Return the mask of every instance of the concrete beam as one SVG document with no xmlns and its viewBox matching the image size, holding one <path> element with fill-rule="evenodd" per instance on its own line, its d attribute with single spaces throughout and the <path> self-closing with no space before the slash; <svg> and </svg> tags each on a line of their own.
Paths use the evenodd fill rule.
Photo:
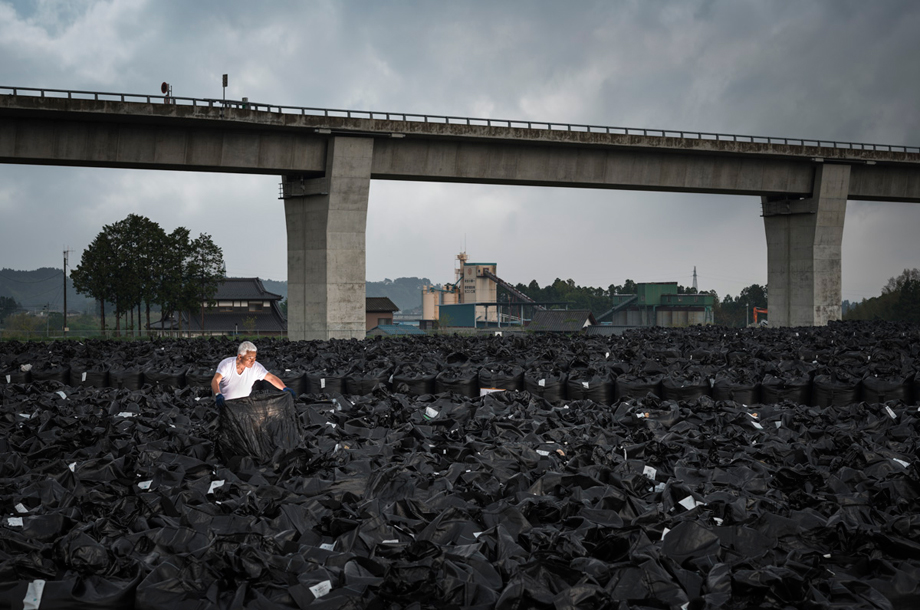
<svg viewBox="0 0 920 610">
<path fill-rule="evenodd" d="M 288 336 L 290 340 L 363 339 L 365 334 L 366 223 L 374 140 L 367 138 L 332 137 L 328 141 L 325 176 L 317 179 L 303 179 L 299 176 L 285 176 L 283 189 L 285 205 L 288 253 Z"/>
<path fill-rule="evenodd" d="M 813 197 L 802 200 L 770 200 L 764 196 L 762 205 L 768 252 L 768 305 L 770 326 L 820 326 L 841 318 L 841 258 L 843 229 L 850 175 L 850 165 L 819 164 L 815 170 Z"/>
</svg>

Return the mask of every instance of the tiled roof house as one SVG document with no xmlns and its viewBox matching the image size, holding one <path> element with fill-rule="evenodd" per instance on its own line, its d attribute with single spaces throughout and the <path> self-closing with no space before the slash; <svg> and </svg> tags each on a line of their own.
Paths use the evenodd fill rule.
<svg viewBox="0 0 920 610">
<path fill-rule="evenodd" d="M 193 334 L 218 335 L 242 334 L 273 335 L 285 335 L 287 330 L 287 321 L 279 306 L 282 296 L 267 291 L 259 278 L 225 278 L 218 288 L 213 304 L 205 304 L 202 328 L 202 313 L 200 309 L 190 314 L 184 311 L 181 315 L 181 328 L 184 333 L 189 331 Z M 155 332 L 174 332 L 180 329 L 177 313 L 172 318 L 151 324 L 149 329 Z"/>
</svg>

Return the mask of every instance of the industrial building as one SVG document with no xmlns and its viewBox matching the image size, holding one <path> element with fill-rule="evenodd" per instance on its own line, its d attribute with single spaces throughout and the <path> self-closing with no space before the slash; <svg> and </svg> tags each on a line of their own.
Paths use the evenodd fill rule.
<svg viewBox="0 0 920 610">
<path fill-rule="evenodd" d="M 629 328 L 648 326 L 681 327 L 713 323 L 714 296 L 709 294 L 678 294 L 678 282 L 637 283 L 637 294 L 613 295 L 613 308 L 598 317 L 598 324 L 606 326 Z"/>
<path fill-rule="evenodd" d="M 426 286 L 422 288 L 423 319 L 420 323 L 420 328 L 427 328 L 437 325 L 444 327 L 462 326 L 467 327 L 495 325 L 499 322 L 497 303 L 497 263 L 477 263 L 469 262 L 466 252 L 461 252 L 457 257 L 454 282 L 443 287 Z"/>
<path fill-rule="evenodd" d="M 456 256 L 455 281 L 442 287 L 426 286 L 422 288 L 423 319 L 419 323 L 419 329 L 440 328 L 471 328 L 517 326 L 530 328 L 530 320 L 524 318 L 525 312 L 531 312 L 536 322 L 538 312 L 548 305 L 559 305 L 559 303 L 537 303 L 497 276 L 497 263 L 471 263 L 465 251 Z M 637 293 L 613 295 L 611 309 L 591 321 L 589 332 L 608 334 L 626 329 L 650 326 L 681 327 L 713 323 L 714 296 L 707 294 L 678 294 L 678 282 L 657 282 L 653 283 L 637 283 Z M 499 304 L 497 300 L 499 285 L 511 294 L 515 302 Z M 696 271 L 694 267 L 694 289 L 696 286 Z"/>
</svg>

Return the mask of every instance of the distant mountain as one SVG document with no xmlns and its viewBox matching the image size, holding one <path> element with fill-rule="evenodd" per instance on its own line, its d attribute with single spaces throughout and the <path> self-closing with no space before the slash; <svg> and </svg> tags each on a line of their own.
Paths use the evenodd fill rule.
<svg viewBox="0 0 920 610">
<path fill-rule="evenodd" d="M 62 270 L 54 268 L 41 268 L 31 271 L 23 271 L 4 268 L 0 270 L 0 296 L 12 297 L 26 310 L 39 311 L 47 306 L 52 311 L 63 311 L 64 291 Z M 77 293 L 69 276 L 67 282 L 67 309 L 71 311 L 94 312 L 95 300 Z"/>
<path fill-rule="evenodd" d="M 400 312 L 407 313 L 415 309 L 420 309 L 422 305 L 422 297 L 421 290 L 423 286 L 432 284 L 427 278 L 405 277 L 394 280 L 386 279 L 381 282 L 366 281 L 366 297 L 387 297 L 400 308 Z"/>
<path fill-rule="evenodd" d="M 282 295 L 286 300 L 287 296 L 287 281 L 282 281 L 266 279 L 261 279 L 263 285 L 266 290 L 272 293 Z"/>
</svg>

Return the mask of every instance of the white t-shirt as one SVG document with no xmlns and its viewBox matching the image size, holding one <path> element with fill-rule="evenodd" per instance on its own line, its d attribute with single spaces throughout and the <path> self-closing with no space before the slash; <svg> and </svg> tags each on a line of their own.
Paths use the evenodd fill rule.
<svg viewBox="0 0 920 610">
<path fill-rule="evenodd" d="M 262 364 L 257 361 L 253 363 L 252 367 L 244 368 L 242 373 L 238 375 L 236 366 L 237 362 L 236 357 L 229 357 L 220 362 L 216 372 L 221 375 L 219 386 L 220 392 L 227 400 L 249 396 L 256 381 L 264 379 L 268 371 Z"/>
</svg>

